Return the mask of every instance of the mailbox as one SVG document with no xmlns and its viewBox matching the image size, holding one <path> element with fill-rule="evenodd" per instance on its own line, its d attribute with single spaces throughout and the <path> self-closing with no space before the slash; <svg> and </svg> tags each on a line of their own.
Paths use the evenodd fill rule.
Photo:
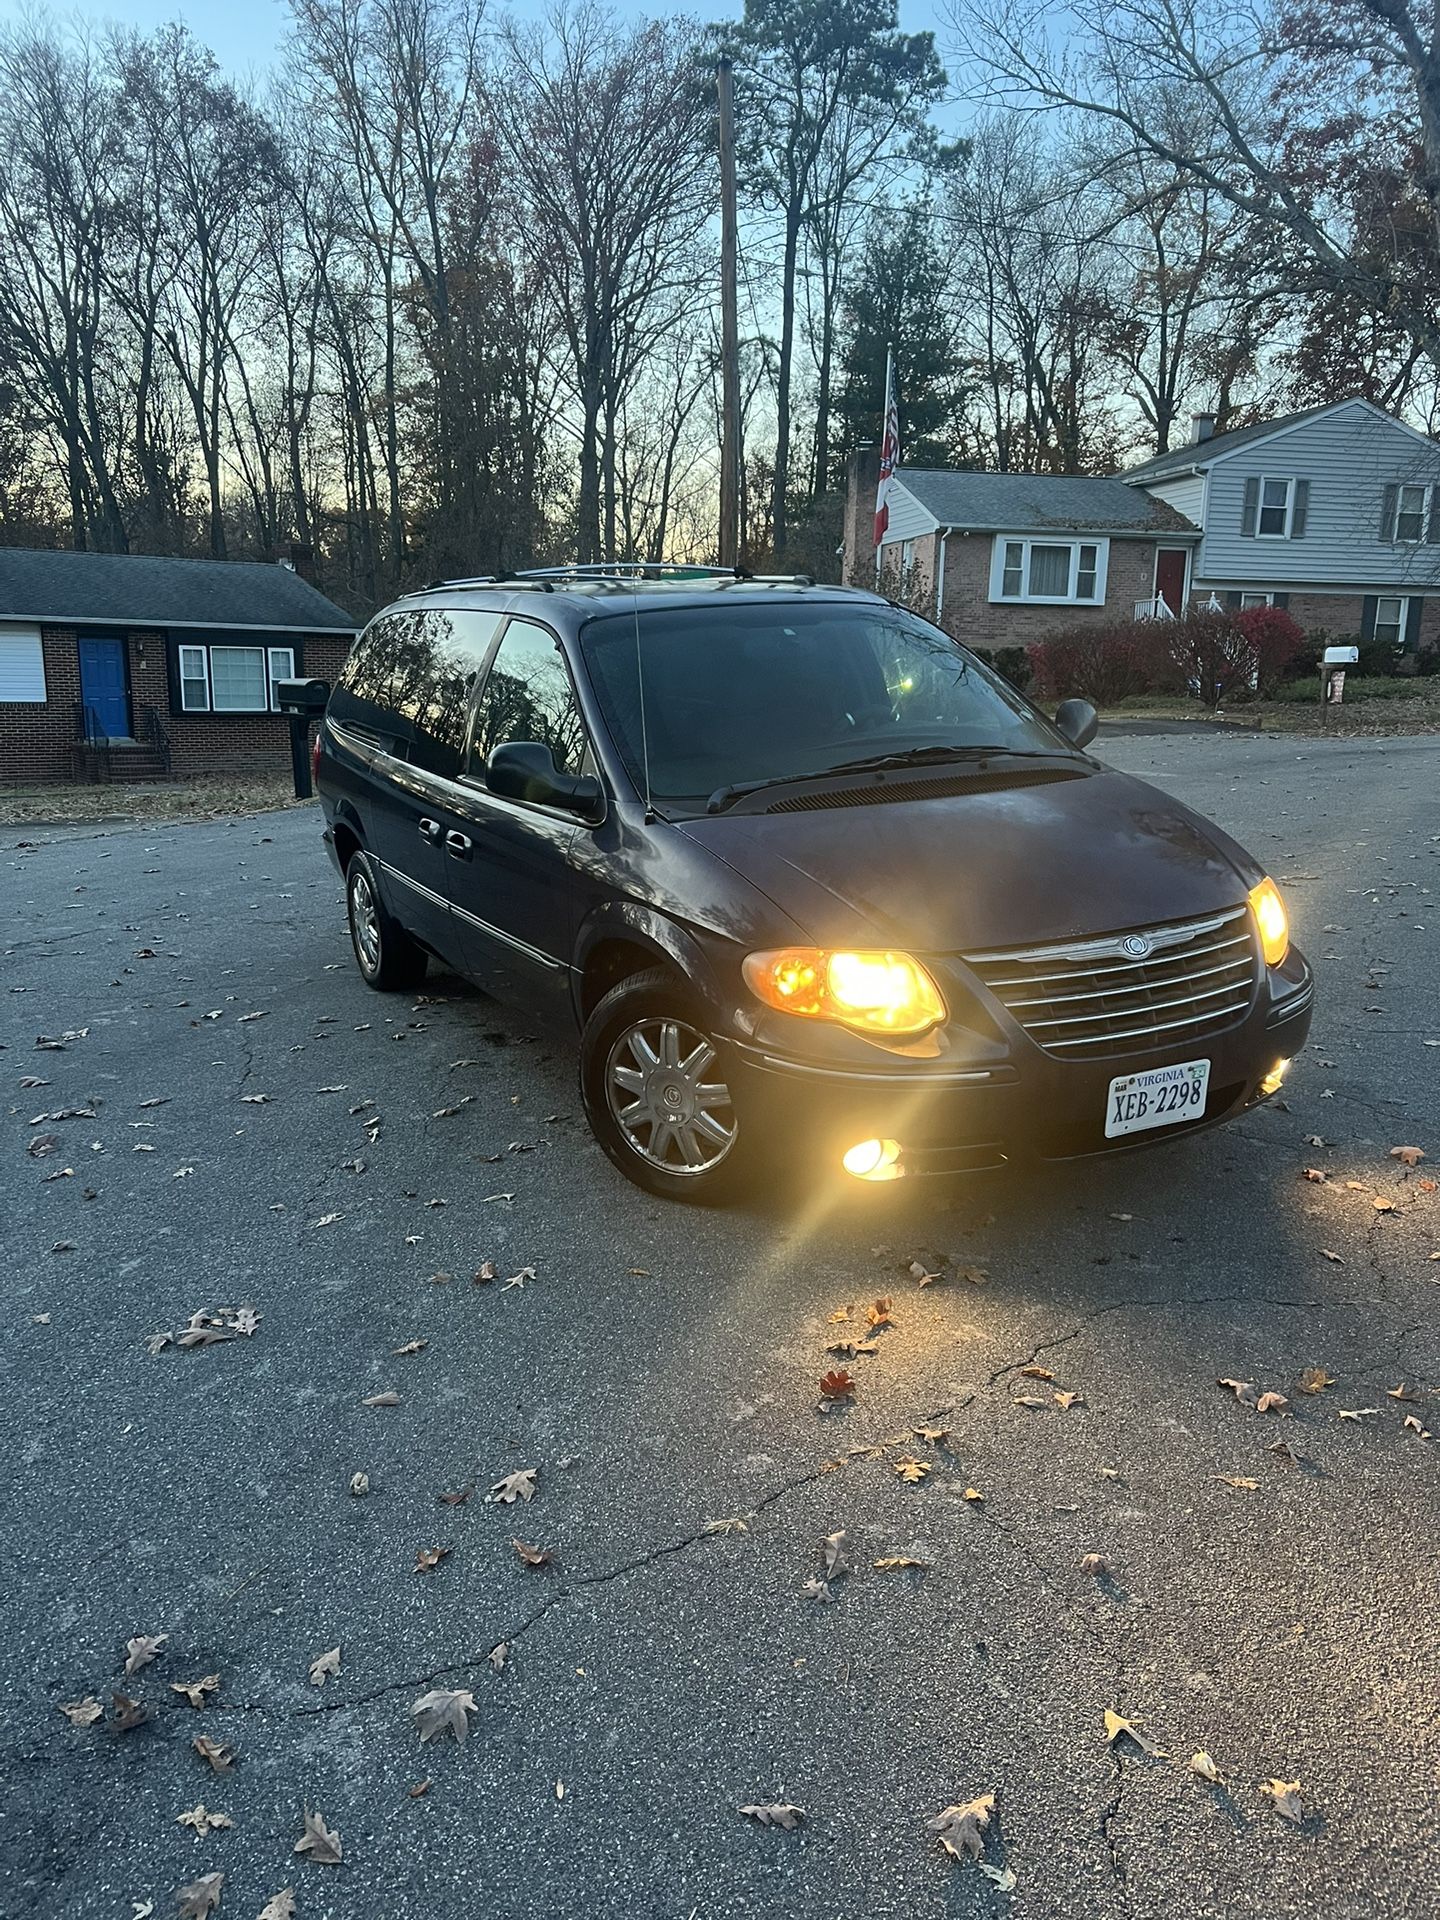
<svg viewBox="0 0 1440 1920">
<path fill-rule="evenodd" d="M 319 679 L 291 678 L 277 681 L 275 685 L 276 710 L 292 717 L 319 718 L 324 713 L 330 690 L 329 682 Z"/>
<path fill-rule="evenodd" d="M 1324 649 L 1322 664 L 1326 667 L 1342 667 L 1358 664 L 1359 652 L 1358 646 L 1352 645 L 1329 646 Z"/>
</svg>

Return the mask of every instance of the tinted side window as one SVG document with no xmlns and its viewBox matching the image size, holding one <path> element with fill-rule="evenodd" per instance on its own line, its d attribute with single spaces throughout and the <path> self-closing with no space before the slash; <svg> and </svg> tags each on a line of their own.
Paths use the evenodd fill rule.
<svg viewBox="0 0 1440 1920">
<path fill-rule="evenodd" d="M 509 742 L 535 742 L 549 747 L 558 770 L 574 775 L 581 771 L 586 745 L 584 729 L 567 666 L 556 639 L 548 630 L 529 621 L 513 620 L 506 630 L 478 701 L 467 772 L 482 779 L 489 754 L 496 746 Z"/>
<path fill-rule="evenodd" d="M 374 737 L 378 745 L 428 771 L 449 778 L 459 772 L 473 685 L 502 618 L 500 614 L 434 608 L 395 611 L 381 616 L 366 631 L 343 671 L 330 709 L 336 720 Z"/>
</svg>

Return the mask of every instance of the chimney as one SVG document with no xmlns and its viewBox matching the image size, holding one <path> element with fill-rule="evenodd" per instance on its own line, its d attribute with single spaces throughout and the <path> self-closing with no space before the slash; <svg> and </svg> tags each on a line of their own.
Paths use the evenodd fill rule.
<svg viewBox="0 0 1440 1920">
<path fill-rule="evenodd" d="M 1192 417 L 1191 445 L 1197 445 L 1209 440 L 1215 432 L 1217 415 L 1212 412 L 1196 412 Z"/>
<path fill-rule="evenodd" d="M 289 545 L 288 554 L 280 562 L 312 585 L 317 584 L 317 576 L 315 552 L 313 545 L 305 542 L 291 541 Z"/>
<path fill-rule="evenodd" d="M 868 442 L 855 447 L 847 457 L 843 533 L 842 581 L 847 585 L 868 587 L 873 585 L 875 566 L 874 522 L 876 493 L 879 479 L 880 451 L 874 443 Z"/>
</svg>

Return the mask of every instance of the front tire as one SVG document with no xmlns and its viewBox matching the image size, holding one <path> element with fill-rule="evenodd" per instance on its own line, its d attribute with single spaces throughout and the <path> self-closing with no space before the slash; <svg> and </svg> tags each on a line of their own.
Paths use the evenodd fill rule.
<svg viewBox="0 0 1440 1920">
<path fill-rule="evenodd" d="M 428 962 L 426 953 L 383 908 L 373 862 L 364 851 L 356 851 L 346 868 L 346 905 L 352 945 L 362 978 L 376 991 L 411 991 L 423 982 Z"/>
<path fill-rule="evenodd" d="M 612 1162 L 635 1184 L 664 1198 L 710 1205 L 733 1197 L 743 1183 L 750 1148 L 725 1073 L 723 1051 L 708 1032 L 705 1017 L 685 985 L 663 969 L 650 969 L 622 981 L 600 1000 L 586 1024 L 581 1043 L 581 1090 L 592 1131 Z"/>
</svg>

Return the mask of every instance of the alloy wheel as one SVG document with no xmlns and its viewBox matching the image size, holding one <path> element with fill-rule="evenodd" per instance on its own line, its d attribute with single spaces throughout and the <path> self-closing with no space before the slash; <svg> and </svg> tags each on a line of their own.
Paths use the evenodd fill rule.
<svg viewBox="0 0 1440 1920">
<path fill-rule="evenodd" d="M 723 1079 L 707 1076 L 716 1063 L 716 1049 L 707 1037 L 679 1019 L 646 1015 L 623 1031 L 610 1049 L 605 1071 L 605 1094 L 610 1113 L 631 1148 L 650 1165 L 673 1175 L 696 1176 L 712 1171 L 734 1147 L 738 1129 L 731 1094 Z"/>
</svg>

